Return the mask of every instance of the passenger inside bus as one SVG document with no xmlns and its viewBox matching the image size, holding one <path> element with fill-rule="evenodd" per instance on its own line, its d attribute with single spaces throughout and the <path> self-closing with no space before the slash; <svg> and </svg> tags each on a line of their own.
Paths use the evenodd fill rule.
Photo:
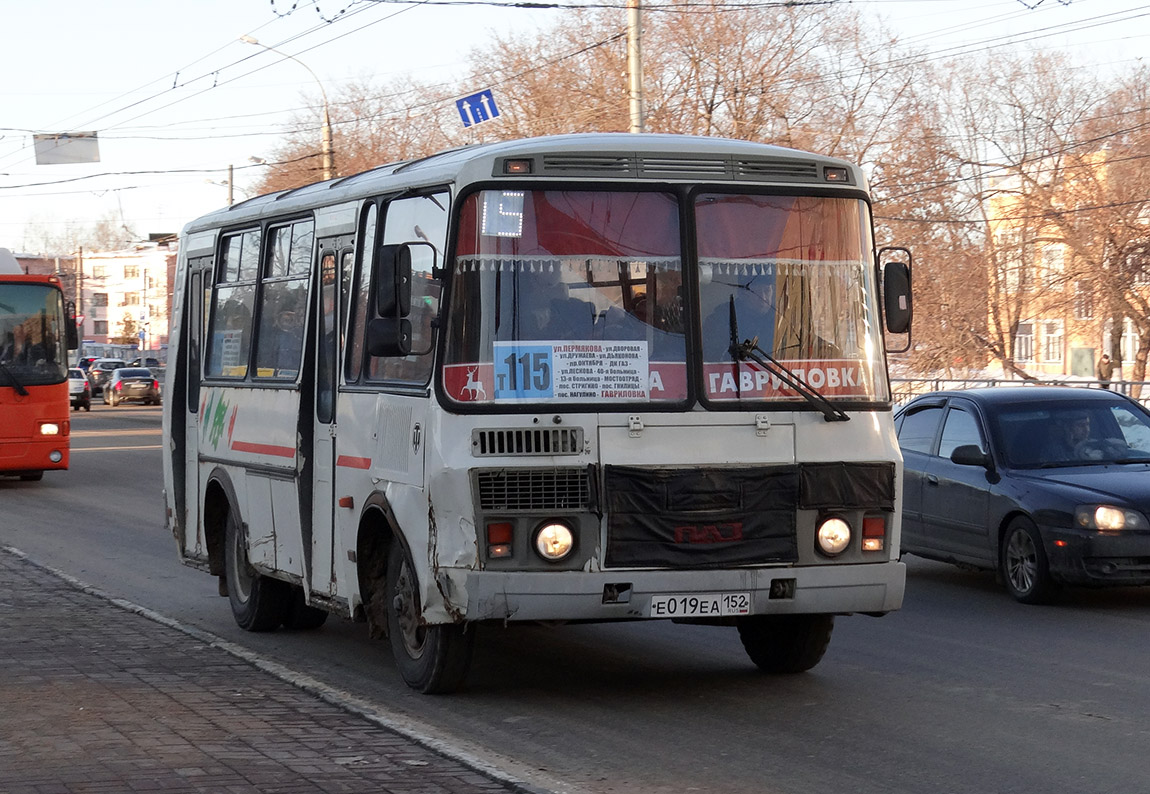
<svg viewBox="0 0 1150 794">
<path fill-rule="evenodd" d="M 533 340 L 584 340 L 593 338 L 593 329 L 596 315 L 593 303 L 569 296 L 567 284 L 563 282 L 558 266 L 541 265 L 538 269 L 523 271 L 517 274 L 518 294 L 518 338 Z"/>
<path fill-rule="evenodd" d="M 298 370 L 303 340 L 303 318 L 301 313 L 293 306 L 280 312 L 276 324 L 273 359 L 275 370 L 285 372 Z"/>
</svg>

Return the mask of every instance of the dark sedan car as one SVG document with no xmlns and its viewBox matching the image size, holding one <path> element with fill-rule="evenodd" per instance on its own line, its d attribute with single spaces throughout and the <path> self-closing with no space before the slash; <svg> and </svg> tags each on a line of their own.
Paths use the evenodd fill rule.
<svg viewBox="0 0 1150 794">
<path fill-rule="evenodd" d="M 160 384 L 150 370 L 143 368 L 124 367 L 112 371 L 103 393 L 105 404 L 115 406 L 123 402 L 132 401 L 158 405 L 161 401 Z"/>
<path fill-rule="evenodd" d="M 110 358 L 99 358 L 91 361 L 87 371 L 87 375 L 93 395 L 101 393 L 112 372 L 119 368 L 127 366 L 125 360 Z"/>
<path fill-rule="evenodd" d="M 905 463 L 902 550 L 922 557 L 997 571 L 1010 594 L 1023 603 L 1043 603 L 1062 585 L 1147 585 L 1150 577 L 1150 412 L 1126 396 L 1105 390 L 1070 387 L 1001 387 L 934 393 L 915 398 L 896 413 L 896 427 Z"/>
</svg>

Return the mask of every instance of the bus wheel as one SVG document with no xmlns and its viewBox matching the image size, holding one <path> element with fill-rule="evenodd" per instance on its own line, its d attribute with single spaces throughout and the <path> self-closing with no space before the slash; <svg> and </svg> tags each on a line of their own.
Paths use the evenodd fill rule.
<svg viewBox="0 0 1150 794">
<path fill-rule="evenodd" d="M 291 587 L 288 583 L 264 576 L 255 571 L 249 563 L 239 520 L 234 511 L 229 509 L 226 528 L 225 560 L 229 599 L 234 617 L 238 625 L 245 630 L 255 632 L 272 631 L 284 622 L 290 605 Z"/>
<path fill-rule="evenodd" d="M 834 624 L 834 615 L 787 615 L 753 616 L 739 618 L 737 624 L 741 641 L 750 658 L 761 670 L 771 673 L 798 673 L 811 669 L 821 660 L 829 644 Z"/>
<path fill-rule="evenodd" d="M 291 585 L 290 603 L 283 624 L 285 628 L 293 630 L 309 630 L 318 628 L 325 623 L 329 613 L 325 610 L 310 606 L 306 602 L 303 587 Z"/>
<path fill-rule="evenodd" d="M 425 625 L 421 623 L 421 606 L 416 575 L 406 546 L 397 538 L 392 543 L 388 557 L 387 574 L 387 612 L 390 642 L 397 666 L 405 682 L 414 689 L 427 694 L 450 693 L 462 684 L 469 666 L 474 639 L 474 630 L 467 630 L 466 624 Z"/>
</svg>

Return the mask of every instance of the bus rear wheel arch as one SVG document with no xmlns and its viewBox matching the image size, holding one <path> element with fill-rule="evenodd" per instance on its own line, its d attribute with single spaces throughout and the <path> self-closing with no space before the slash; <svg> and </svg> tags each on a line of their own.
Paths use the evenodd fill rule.
<svg viewBox="0 0 1150 794">
<path fill-rule="evenodd" d="M 262 632 L 275 630 L 288 619 L 291 607 L 292 593 L 291 584 L 262 575 L 251 566 L 247 554 L 245 534 L 237 511 L 229 507 L 225 520 L 225 564 L 227 592 L 233 615 L 238 626 L 247 631 Z"/>
</svg>

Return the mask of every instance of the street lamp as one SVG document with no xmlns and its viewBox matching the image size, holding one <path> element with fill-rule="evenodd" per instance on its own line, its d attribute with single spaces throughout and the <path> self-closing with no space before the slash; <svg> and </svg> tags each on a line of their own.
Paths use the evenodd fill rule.
<svg viewBox="0 0 1150 794">
<path fill-rule="evenodd" d="M 323 101 L 323 109 L 321 139 L 321 144 L 323 175 L 324 180 L 330 180 L 334 175 L 334 160 L 328 99 L 323 84 L 311 68 L 294 56 L 288 54 L 262 43 L 250 35 L 242 35 L 239 40 L 245 43 L 255 45 L 294 61 L 308 71 L 319 87 Z"/>
</svg>

